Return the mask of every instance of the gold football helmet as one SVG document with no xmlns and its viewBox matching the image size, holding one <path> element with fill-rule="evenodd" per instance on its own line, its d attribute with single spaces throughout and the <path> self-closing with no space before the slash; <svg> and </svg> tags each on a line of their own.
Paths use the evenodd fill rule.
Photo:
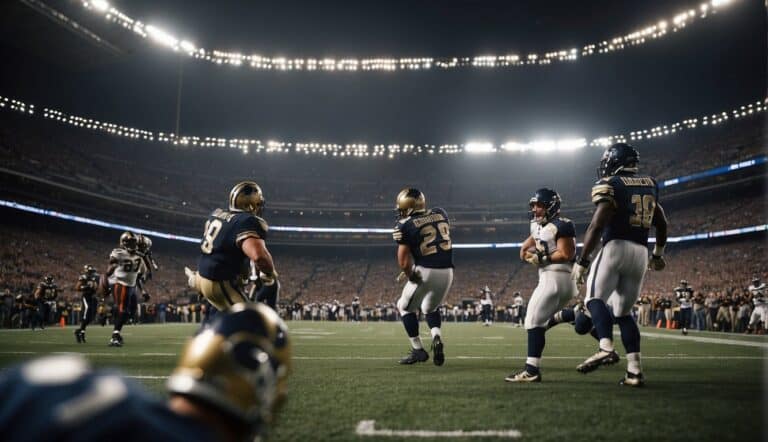
<svg viewBox="0 0 768 442">
<path fill-rule="evenodd" d="M 137 249 L 138 243 L 138 239 L 137 235 L 130 231 L 126 231 L 121 235 L 119 244 L 122 247 L 131 252 L 133 252 Z"/>
<path fill-rule="evenodd" d="M 243 211 L 251 213 L 257 216 L 261 215 L 265 202 L 262 191 L 259 185 L 252 181 L 244 181 L 235 185 L 230 192 L 229 199 L 229 210 L 236 211 Z"/>
<path fill-rule="evenodd" d="M 426 209 L 426 203 L 424 194 L 416 188 L 406 188 L 401 190 L 396 199 L 396 210 L 400 219 L 416 213 L 424 212 Z"/>
<path fill-rule="evenodd" d="M 287 389 L 286 382 L 291 366 L 291 349 L 287 334 L 287 327 L 274 310 L 263 304 L 235 304 L 226 314 L 219 314 L 210 326 L 188 342 L 181 356 L 179 363 L 167 382 L 167 388 L 171 394 L 188 396 L 220 410 L 226 415 L 248 426 L 255 436 L 262 433 L 273 420 L 286 395 Z"/>
<path fill-rule="evenodd" d="M 139 235 L 138 240 L 138 250 L 143 253 L 144 253 L 148 252 L 151 248 L 152 246 L 152 242 L 150 238 L 144 235 Z"/>
</svg>

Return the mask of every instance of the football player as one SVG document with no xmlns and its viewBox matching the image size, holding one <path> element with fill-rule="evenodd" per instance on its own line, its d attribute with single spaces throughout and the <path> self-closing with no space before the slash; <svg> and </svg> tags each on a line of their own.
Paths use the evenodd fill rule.
<svg viewBox="0 0 768 442">
<path fill-rule="evenodd" d="M 291 362 L 291 351 L 285 325 L 270 307 L 240 304 L 232 307 L 229 314 L 220 316 L 208 329 L 189 341 L 166 385 L 170 397 L 164 404 L 140 385 L 115 372 L 91 369 L 84 358 L 71 355 L 51 356 L 26 363 L 19 367 L 3 371 L 0 375 L 0 394 L 5 399 L 0 404 L 0 423 L 4 441 L 56 440 L 61 441 L 244 441 L 263 440 L 273 424 L 286 393 L 286 384 Z"/>
<path fill-rule="evenodd" d="M 150 238 L 144 235 L 139 235 L 138 240 L 137 254 L 141 257 L 142 261 L 138 278 L 137 285 L 141 293 L 143 303 L 144 302 L 149 302 L 150 296 L 145 287 L 147 281 L 151 280 L 153 275 L 153 271 L 158 270 L 158 266 L 152 255 L 151 249 L 152 245 L 152 242 Z"/>
<path fill-rule="evenodd" d="M 33 312 L 32 321 L 32 329 L 35 330 L 35 324 L 39 323 L 40 328 L 44 329 L 49 322 L 52 309 L 52 306 L 55 306 L 59 290 L 52 275 L 46 275 L 38 285 L 33 295 L 36 307 L 36 312 Z"/>
<path fill-rule="evenodd" d="M 481 300 L 480 298 L 482 321 L 483 319 L 484 326 L 490 326 L 493 321 L 493 295 L 491 291 L 487 285 L 481 291 Z"/>
<path fill-rule="evenodd" d="M 74 332 L 77 343 L 86 343 L 85 331 L 87 326 L 95 317 L 97 309 L 97 297 L 96 295 L 100 277 L 92 265 L 84 265 L 83 272 L 79 277 L 76 286 L 76 290 L 80 293 L 82 305 L 81 313 L 82 317 L 80 327 Z"/>
<path fill-rule="evenodd" d="M 638 327 L 631 315 L 632 307 L 638 298 L 646 269 L 663 270 L 666 264 L 663 257 L 667 238 L 667 221 L 662 207 L 659 203 L 658 185 L 653 177 L 638 174 L 639 154 L 631 145 L 616 142 L 603 153 L 598 172 L 599 179 L 592 189 L 592 202 L 597 206 L 586 233 L 581 256 L 573 267 L 572 276 L 578 284 L 583 284 L 588 271 L 585 304 L 591 315 L 599 340 L 599 350 L 576 367 L 579 372 L 588 373 L 601 366 L 618 362 L 619 357 L 614 348 L 612 332 L 613 326 L 609 309 L 605 302 L 610 302 L 627 354 L 627 371 L 620 384 L 639 387 L 644 384 L 640 358 L 640 335 Z M 656 243 L 649 261 L 647 245 L 650 228 L 656 228 Z M 591 256 L 602 239 L 602 247 L 591 266 Z"/>
<path fill-rule="evenodd" d="M 453 275 L 452 245 L 450 235 L 450 225 L 446 211 L 441 208 L 426 209 L 426 202 L 424 194 L 416 188 L 405 188 L 396 197 L 396 208 L 398 220 L 393 232 L 393 238 L 398 245 L 397 252 L 397 261 L 401 271 L 397 279 L 400 282 L 407 280 L 397 304 L 403 323 L 411 344 L 411 352 L 399 361 L 400 364 L 411 364 L 428 361 L 429 355 L 425 350 L 419 336 L 419 321 L 417 316 L 420 310 L 425 316 L 432 338 L 433 363 L 438 366 L 443 365 L 445 359 L 441 331 L 441 315 L 438 308 L 451 287 Z"/>
<path fill-rule="evenodd" d="M 506 376 L 505 381 L 514 383 L 523 382 L 541 382 L 540 362 L 545 344 L 545 334 L 548 322 L 553 315 L 564 307 L 577 293 L 577 286 L 570 276 L 576 253 L 575 228 L 573 221 L 560 216 L 561 199 L 556 191 L 545 188 L 537 190 L 529 202 L 532 218 L 529 237 L 523 242 L 520 252 L 520 259 L 538 268 L 539 282 L 530 299 L 524 321 L 528 339 L 527 357 L 524 369 Z"/>
<path fill-rule="evenodd" d="M 249 272 L 249 260 L 253 261 L 259 272 L 260 287 L 254 299 L 276 309 L 280 286 L 272 258 L 265 244 L 268 228 L 267 223 L 260 217 L 265 203 L 262 191 L 258 184 L 252 181 L 243 181 L 234 186 L 230 192 L 228 209 L 216 209 L 209 217 L 205 225 L 203 238 L 200 247 L 201 253 L 199 258 L 197 273 L 185 267 L 190 287 L 201 293 L 217 310 L 226 311 L 234 304 L 250 300 L 243 290 L 242 277 Z"/>
<path fill-rule="evenodd" d="M 110 254 L 109 263 L 106 274 L 112 285 L 112 293 L 116 310 L 113 332 L 108 346 L 121 347 L 124 343 L 121 331 L 124 324 L 128 319 L 131 312 L 132 297 L 134 299 L 138 275 L 142 260 L 137 253 L 138 241 L 138 236 L 132 232 L 126 231 L 121 235 L 118 248 L 114 249 Z"/>
<path fill-rule="evenodd" d="M 758 325 L 761 321 L 762 323 L 763 330 L 768 329 L 768 301 L 766 298 L 766 284 L 761 282 L 759 277 L 754 277 L 751 284 L 748 289 L 751 295 L 754 308 L 750 316 L 748 327 L 746 333 L 755 333 L 758 329 Z"/>
<path fill-rule="evenodd" d="M 679 310 L 682 330 L 682 335 L 687 335 L 691 323 L 693 303 L 693 290 L 689 285 L 688 280 L 680 280 L 680 286 L 675 288 L 675 295 L 681 309 Z"/>
</svg>

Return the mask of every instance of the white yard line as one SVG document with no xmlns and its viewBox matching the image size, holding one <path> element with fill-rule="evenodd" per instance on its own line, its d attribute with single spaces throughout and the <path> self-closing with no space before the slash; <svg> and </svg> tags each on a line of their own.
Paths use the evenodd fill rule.
<svg viewBox="0 0 768 442">
<path fill-rule="evenodd" d="M 450 438 L 481 437 L 514 438 L 518 438 L 522 436 L 521 432 L 513 429 L 503 430 L 480 430 L 468 431 L 462 430 L 444 431 L 422 430 L 405 430 L 375 429 L 375 420 L 362 420 L 357 425 L 355 431 L 358 436 L 400 437 L 427 437 L 432 438 L 443 437 Z"/>
<path fill-rule="evenodd" d="M 655 333 L 641 332 L 641 336 L 645 337 L 690 341 L 704 343 L 732 345 L 754 347 L 768 349 L 768 342 L 760 342 L 740 340 L 731 339 L 713 338 L 696 336 L 670 335 L 672 334 Z"/>
</svg>

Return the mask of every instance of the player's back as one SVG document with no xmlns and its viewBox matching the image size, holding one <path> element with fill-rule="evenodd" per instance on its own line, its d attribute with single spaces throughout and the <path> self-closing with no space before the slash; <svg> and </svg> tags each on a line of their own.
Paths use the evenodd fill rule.
<svg viewBox="0 0 768 442">
<path fill-rule="evenodd" d="M 398 244 L 408 245 L 414 258 L 415 265 L 430 268 L 453 268 L 452 249 L 452 244 L 450 236 L 450 224 L 447 213 L 443 208 L 434 208 L 424 213 L 402 218 L 395 227 L 393 237 Z"/>
<path fill-rule="evenodd" d="M 198 264 L 198 271 L 201 276 L 214 281 L 231 281 L 239 275 L 246 264 L 247 257 L 240 248 L 242 242 L 248 238 L 266 239 L 266 235 L 268 228 L 264 220 L 249 213 L 216 209 L 209 217 L 205 225 L 204 236 L 200 244 L 201 253 Z"/>
<path fill-rule="evenodd" d="M 592 199 L 595 204 L 601 201 L 606 201 L 613 205 L 615 213 L 610 222 L 603 231 L 602 241 L 604 245 L 612 240 L 617 239 L 630 241 L 647 246 L 649 233 L 659 195 L 656 180 L 650 176 L 630 174 L 621 174 L 600 179 L 594 186 L 592 190 Z"/>
</svg>

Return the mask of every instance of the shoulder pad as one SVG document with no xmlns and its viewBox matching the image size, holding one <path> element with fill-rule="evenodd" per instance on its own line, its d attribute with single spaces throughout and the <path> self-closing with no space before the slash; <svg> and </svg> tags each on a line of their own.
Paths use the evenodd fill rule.
<svg viewBox="0 0 768 442">
<path fill-rule="evenodd" d="M 617 208 L 617 204 L 615 200 L 615 192 L 613 184 L 610 181 L 610 179 L 603 179 L 598 181 L 592 188 L 591 195 L 592 203 L 597 205 L 602 202 L 607 202 Z"/>
<path fill-rule="evenodd" d="M 256 219 L 264 231 L 267 232 L 269 229 L 268 223 L 262 218 L 258 216 L 254 215 L 251 215 L 252 217 Z"/>
</svg>

